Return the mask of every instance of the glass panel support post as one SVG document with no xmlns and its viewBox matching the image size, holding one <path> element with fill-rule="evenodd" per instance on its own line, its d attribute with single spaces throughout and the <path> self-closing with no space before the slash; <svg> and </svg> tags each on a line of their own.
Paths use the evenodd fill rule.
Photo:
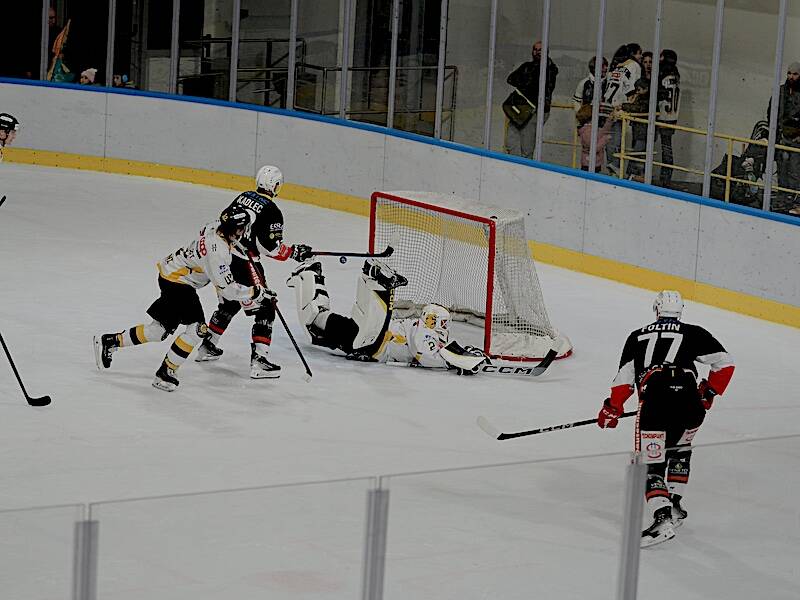
<svg viewBox="0 0 800 600">
<path fill-rule="evenodd" d="M 777 126 L 780 104 L 780 79 L 783 72 L 782 66 L 787 16 L 787 0 L 780 0 L 778 19 L 778 27 L 776 45 L 774 76 L 771 99 L 769 121 L 769 132 L 766 161 L 766 168 L 764 174 L 764 189 L 762 209 L 769 212 L 771 206 L 771 199 L 773 183 L 773 166 L 775 158 L 775 145 L 777 141 Z"/>
<path fill-rule="evenodd" d="M 97 600 L 97 576 L 98 554 L 99 521 L 89 519 L 75 522 L 74 527 L 73 576 L 72 600 Z"/>
<path fill-rule="evenodd" d="M 716 0 L 715 26 L 709 94 L 709 100 L 706 142 L 706 149 L 703 174 L 702 197 L 710 197 L 710 188 L 713 154 L 715 143 L 714 138 L 716 119 L 716 112 L 720 62 L 724 17 L 725 0 Z"/>
<path fill-rule="evenodd" d="M 233 0 L 232 15 L 232 28 L 230 58 L 229 73 L 229 85 L 228 100 L 231 102 L 236 102 L 237 98 L 238 70 L 241 8 L 241 0 Z"/>
<path fill-rule="evenodd" d="M 444 81 L 447 43 L 447 33 L 448 11 L 449 0 L 441 0 L 441 8 L 439 34 L 439 44 L 437 69 L 436 100 L 434 126 L 434 139 L 441 139 L 442 110 L 442 106 L 444 94 Z"/>
<path fill-rule="evenodd" d="M 341 0 L 343 3 L 343 8 L 342 27 L 341 74 L 339 94 L 339 118 L 343 120 L 347 120 L 348 92 L 349 66 L 351 54 L 350 49 L 351 13 L 352 0 Z M 323 103 L 323 112 L 325 108 Z"/>
<path fill-rule="evenodd" d="M 178 77 L 180 56 L 179 39 L 180 0 L 173 0 L 172 9 L 171 37 L 170 52 L 169 94 L 177 94 L 177 81 Z"/>
<path fill-rule="evenodd" d="M 114 54 L 115 50 L 116 14 L 117 0 L 108 0 L 107 46 L 107 50 L 105 68 L 105 87 L 113 87 Z"/>
<path fill-rule="evenodd" d="M 602 81 L 602 68 L 605 24 L 607 8 L 607 0 L 600 0 L 596 46 L 594 77 L 595 85 L 593 86 L 592 109 L 592 119 L 591 124 L 592 130 L 588 168 L 589 172 L 594 173 L 597 167 L 596 156 L 599 121 L 600 102 L 602 93 L 601 86 L 596 83 Z"/>
<path fill-rule="evenodd" d="M 385 569 L 386 548 L 388 524 L 389 490 L 383 486 L 383 477 L 377 479 L 377 485 L 367 493 L 365 539 L 362 581 L 362 600 L 382 600 Z"/>
<path fill-rule="evenodd" d="M 539 72 L 539 86 L 536 110 L 536 138 L 533 158 L 537 161 L 541 161 L 542 148 L 545 104 L 545 97 L 549 60 L 549 42 L 550 16 L 551 0 L 544 0 L 543 5 L 542 38 L 541 37 L 542 51 Z"/>
<path fill-rule="evenodd" d="M 489 42 L 489 50 L 487 76 L 487 87 L 485 113 L 484 134 L 484 140 L 483 147 L 487 150 L 491 150 L 491 131 L 493 108 L 494 69 L 495 65 L 497 27 L 498 0 L 491 0 Z"/>
<path fill-rule="evenodd" d="M 298 20 L 298 0 L 291 0 L 290 15 L 289 41 L 287 84 L 286 110 L 294 110 L 294 104 L 296 73 L 296 53 Z"/>
<path fill-rule="evenodd" d="M 391 43 L 390 52 L 389 76 L 387 106 L 387 115 L 386 128 L 393 128 L 395 108 L 397 72 L 399 31 L 400 23 L 400 0 L 393 0 L 392 5 Z"/>
<path fill-rule="evenodd" d="M 48 20 L 50 0 L 42 0 L 42 22 L 40 42 L 40 63 L 39 80 L 45 80 L 47 76 L 48 66 L 48 59 L 51 48 L 49 48 L 49 29 Z"/>
<path fill-rule="evenodd" d="M 653 55 L 648 108 L 644 178 L 644 182 L 648 184 L 652 183 L 653 164 L 656 126 L 655 124 L 656 118 L 659 83 L 659 74 L 661 46 L 661 37 L 663 17 L 663 0 L 657 0 L 656 8 L 655 29 L 652 51 Z"/>
<path fill-rule="evenodd" d="M 617 600 L 635 600 L 637 592 L 640 548 L 641 544 L 642 521 L 645 489 L 647 474 L 647 465 L 642 462 L 640 452 L 635 452 L 632 456 L 632 460 L 626 471 L 622 542 L 617 587 Z"/>
</svg>

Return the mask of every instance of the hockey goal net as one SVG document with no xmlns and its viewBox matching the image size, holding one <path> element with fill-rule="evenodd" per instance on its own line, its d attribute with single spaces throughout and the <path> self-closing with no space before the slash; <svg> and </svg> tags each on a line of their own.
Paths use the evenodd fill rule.
<svg viewBox="0 0 800 600">
<path fill-rule="evenodd" d="M 395 314 L 401 317 L 415 315 L 427 303 L 438 303 L 448 308 L 454 320 L 466 321 L 483 328 L 483 350 L 491 356 L 511 360 L 539 360 L 553 347 L 561 357 L 572 353 L 569 340 L 557 332 L 550 323 L 526 235 L 523 216 L 517 212 L 447 195 L 427 192 L 377 192 L 371 194 L 369 252 L 380 252 L 389 244 L 395 252 L 385 261 L 409 280 L 408 286 L 396 289 Z"/>
</svg>

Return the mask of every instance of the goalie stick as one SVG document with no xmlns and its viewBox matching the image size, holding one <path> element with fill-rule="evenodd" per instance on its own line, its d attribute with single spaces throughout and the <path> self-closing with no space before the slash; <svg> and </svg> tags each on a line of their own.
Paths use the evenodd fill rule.
<svg viewBox="0 0 800 600">
<path fill-rule="evenodd" d="M 47 395 L 40 397 L 31 397 L 27 392 L 7 346 L 1 334 L 0 335 L 0 343 L 2 345 L 13 371 L 22 390 L 26 400 L 30 406 L 40 407 L 49 405 L 51 402 L 51 397 Z"/>
<path fill-rule="evenodd" d="M 350 257 L 377 258 L 386 258 L 391 256 L 394 250 L 392 246 L 387 246 L 384 251 L 377 253 L 357 253 L 347 252 L 325 251 L 312 251 L 311 256 L 327 256 Z"/>
<path fill-rule="evenodd" d="M 503 376 L 527 376 L 538 377 L 545 373 L 557 356 L 557 351 L 551 348 L 544 358 L 534 367 L 529 367 L 517 365 L 507 365 L 485 364 L 481 366 L 480 372 L 490 375 Z"/>
<path fill-rule="evenodd" d="M 6 199 L 6 197 L 4 194 L 1 199 L 0 197 L 0 206 L 2 206 L 2 205 Z"/>
<path fill-rule="evenodd" d="M 597 418 L 590 419 L 546 427 L 511 433 L 502 433 L 483 416 L 477 418 L 477 425 L 486 433 L 499 441 L 565 429 L 597 423 Z M 623 418 L 636 415 L 638 411 L 624 412 L 619 418 Z"/>
</svg>

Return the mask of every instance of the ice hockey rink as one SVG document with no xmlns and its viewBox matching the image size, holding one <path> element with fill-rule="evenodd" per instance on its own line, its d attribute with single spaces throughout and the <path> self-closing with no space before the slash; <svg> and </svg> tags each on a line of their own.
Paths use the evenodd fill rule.
<svg viewBox="0 0 800 600">
<path fill-rule="evenodd" d="M 365 496 L 371 477 L 389 475 L 390 504 L 384 594 L 386 599 L 611 598 L 614 594 L 620 548 L 624 476 L 632 443 L 633 419 L 624 419 L 615 431 L 590 426 L 499 442 L 475 426 L 480 414 L 506 432 L 593 418 L 604 401 L 627 332 L 652 320 L 652 292 L 540 264 L 537 268 L 552 323 L 572 339 L 574 356 L 557 362 L 542 378 L 459 377 L 454 374 L 350 362 L 311 345 L 297 321 L 293 293 L 283 284 L 294 261 L 266 265 L 270 284 L 279 294 L 280 306 L 314 373 L 311 383 L 277 320 L 271 358 L 284 368 L 279 380 L 249 380 L 249 320 L 238 315 L 221 342 L 226 354 L 217 363 L 186 362 L 179 372 L 180 388 L 172 395 L 152 388 L 150 382 L 168 346 L 155 343 L 117 353 L 110 371 L 98 373 L 92 353 L 91 336 L 139 324 L 157 293 L 155 262 L 189 240 L 234 197 L 231 191 L 168 181 L 3 163 L 0 167 L 0 264 L 0 327 L 31 395 L 52 395 L 49 408 L 29 408 L 4 357 L 0 363 L 0 506 L 2 510 L 97 503 L 91 515 L 99 521 L 98 599 L 355 598 L 360 594 Z M 641 552 L 639 598 L 656 599 L 800 599 L 800 436 L 800 398 L 795 380 L 800 346 L 798 330 L 687 301 L 683 319 L 711 330 L 735 357 L 737 369 L 727 394 L 716 402 L 696 440 L 691 483 L 685 501 L 690 516 L 674 540 Z M 0 512 L 0 595 L 13 600 L 65 598 L 70 585 L 74 506 L 37 511 Z M 326 250 L 366 250 L 368 228 L 366 218 L 284 200 L 287 240 Z M 360 261 L 323 261 L 334 311 L 350 313 Z M 309 485 L 214 494 L 193 493 L 292 483 Z M 217 303 L 209 286 L 199 291 L 208 317 Z M 159 500 L 110 503 L 106 501 L 149 497 Z"/>
</svg>

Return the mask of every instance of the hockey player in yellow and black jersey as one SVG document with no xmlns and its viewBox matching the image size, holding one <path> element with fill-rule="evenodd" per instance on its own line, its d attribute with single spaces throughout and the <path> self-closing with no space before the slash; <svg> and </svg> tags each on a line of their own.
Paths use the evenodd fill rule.
<svg viewBox="0 0 800 600">
<path fill-rule="evenodd" d="M 179 384 L 175 373 L 192 351 L 208 333 L 202 306 L 196 290 L 212 283 L 220 296 L 235 302 L 248 302 L 255 306 L 273 304 L 274 292 L 259 286 L 247 286 L 236 283 L 230 269 L 232 247 L 245 233 L 250 224 L 250 214 L 239 207 L 228 207 L 221 214 L 220 219 L 203 227 L 197 237 L 158 262 L 160 297 L 154 301 L 147 311 L 152 320 L 149 324 L 139 324 L 117 333 L 103 334 L 94 338 L 95 357 L 98 369 L 110 368 L 113 353 L 118 349 L 166 339 L 182 324 L 186 326 L 185 331 L 175 339 L 156 374 L 153 386 L 166 391 L 173 391 Z"/>
<path fill-rule="evenodd" d="M 301 244 L 289 246 L 283 243 L 283 214 L 275 202 L 283 182 L 283 175 L 277 167 L 268 165 L 261 168 L 256 175 L 256 191 L 244 191 L 234 199 L 230 206 L 246 210 L 251 215 L 252 225 L 246 235 L 234 246 L 231 263 L 231 272 L 235 281 L 243 285 L 254 285 L 251 263 L 256 270 L 261 281 L 266 281 L 261 257 L 281 261 L 291 258 L 301 262 L 310 256 L 311 247 Z M 195 360 L 199 362 L 219 359 L 223 351 L 216 345 L 236 314 L 243 309 L 246 315 L 254 317 L 251 339 L 251 378 L 276 378 L 280 376 L 280 367 L 267 359 L 271 342 L 275 309 L 272 303 L 257 304 L 247 301 L 230 300 L 220 295 L 218 307 L 208 323 L 209 337 L 204 339 Z"/>
<path fill-rule="evenodd" d="M 734 364 L 731 356 L 714 336 L 701 326 L 680 322 L 684 304 L 679 292 L 666 290 L 657 294 L 653 307 L 658 320 L 632 332 L 625 342 L 618 372 L 612 383 L 610 397 L 606 399 L 596 421 L 601 428 L 614 428 L 623 412 L 624 402 L 637 390 L 640 399 L 635 434 L 635 449 L 642 452 L 648 465 L 648 476 L 645 495 L 647 503 L 653 514 L 653 524 L 642 532 L 642 546 L 651 545 L 674 538 L 674 529 L 688 516 L 681 504 L 690 471 L 691 443 L 715 397 L 724 393 L 734 372 Z M 710 367 L 708 378 L 697 383 L 697 362 Z"/>
</svg>

